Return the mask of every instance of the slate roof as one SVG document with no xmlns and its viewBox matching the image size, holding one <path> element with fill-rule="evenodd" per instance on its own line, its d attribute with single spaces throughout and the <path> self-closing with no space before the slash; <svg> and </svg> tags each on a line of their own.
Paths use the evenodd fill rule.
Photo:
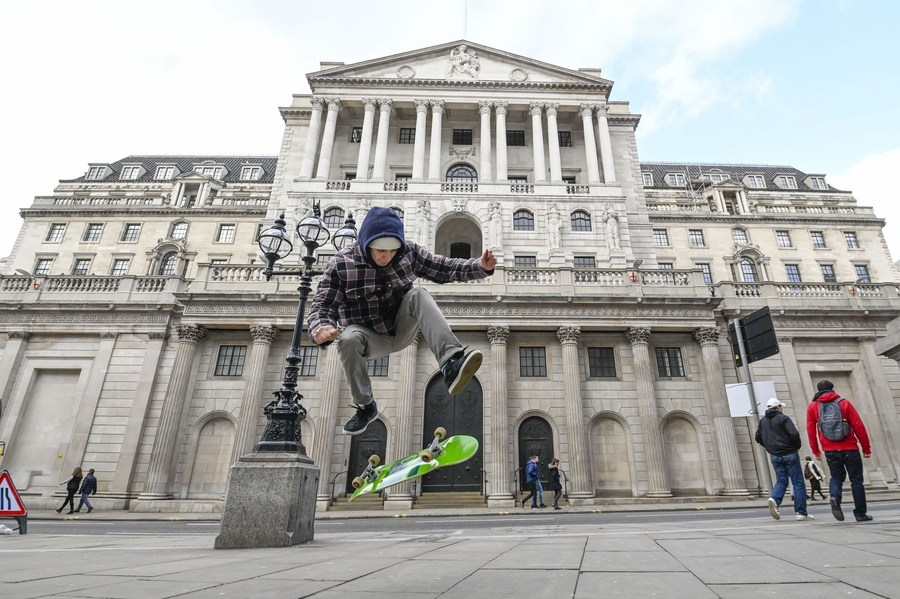
<svg viewBox="0 0 900 599">
<path fill-rule="evenodd" d="M 683 187 L 670 186 L 665 178 L 667 173 L 685 173 L 688 181 L 699 179 L 701 175 L 718 173 L 730 175 L 731 181 L 742 184 L 742 180 L 745 175 L 760 175 L 765 178 L 766 188 L 750 188 L 759 191 L 798 191 L 816 193 L 842 192 L 826 183 L 828 189 L 813 189 L 806 184 L 805 179 L 811 175 L 789 166 L 767 165 L 744 165 L 707 163 L 641 162 L 641 172 L 649 172 L 653 174 L 653 185 L 645 188 L 654 189 L 683 189 Z M 793 175 L 797 184 L 797 190 L 785 189 L 775 184 L 775 178 L 780 175 Z M 818 173 L 813 176 L 823 176 Z"/>
<path fill-rule="evenodd" d="M 157 165 L 169 166 L 174 165 L 179 174 L 193 171 L 195 166 L 205 162 L 223 166 L 227 172 L 223 181 L 227 183 L 235 182 L 250 183 L 272 183 L 277 165 L 277 156 L 269 156 L 163 155 L 153 156 L 132 155 L 110 163 L 91 163 L 91 166 L 106 164 L 112 169 L 112 173 L 101 180 L 86 180 L 84 175 L 73 179 L 61 180 L 61 182 L 110 182 L 119 181 L 122 167 L 141 164 L 146 172 L 140 178 L 126 180 L 130 182 L 147 182 L 154 181 Z M 240 180 L 241 167 L 247 165 L 262 166 L 263 173 L 259 180 L 252 181 Z"/>
</svg>

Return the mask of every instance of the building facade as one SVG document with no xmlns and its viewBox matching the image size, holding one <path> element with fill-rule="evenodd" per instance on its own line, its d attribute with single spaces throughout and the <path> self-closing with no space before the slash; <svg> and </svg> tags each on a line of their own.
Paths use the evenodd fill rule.
<svg viewBox="0 0 900 599">
<path fill-rule="evenodd" d="M 462 342 L 485 354 L 482 370 L 463 392 L 450 398 L 429 349 L 420 343 L 369 365 L 381 414 L 363 436 L 345 437 L 339 430 L 353 410 L 335 351 L 304 345 L 298 390 L 304 395 L 303 444 L 320 470 L 318 508 L 327 509 L 373 452 L 389 460 L 420 449 L 436 426 L 478 437 L 482 449 L 473 461 L 384 493 L 384 509 L 407 509 L 420 496 L 478 491 L 491 506 L 512 506 L 527 455 L 561 458 L 569 502 L 585 504 L 673 497 L 748 496 L 765 492 L 767 463 L 752 441 L 756 416 L 733 416 L 727 388 L 747 379 L 733 358 L 727 325 L 765 306 L 771 311 L 780 352 L 748 366 L 752 380 L 768 382 L 801 428 L 817 379 L 828 378 L 859 407 L 875 447 L 865 475 L 872 489 L 897 487 L 900 461 L 900 367 L 877 348 L 900 311 L 899 279 L 883 235 L 884 221 L 821 175 L 786 166 L 641 163 L 634 133 L 641 117 L 610 97 L 613 84 L 596 69 L 571 70 L 469 42 L 458 41 L 355 64 L 329 63 L 308 76 L 311 91 L 280 110 L 286 126 L 277 156 L 136 156 L 94 165 L 21 211 L 25 222 L 0 279 L 0 440 L 6 444 L 0 467 L 8 470 L 30 506 L 52 505 L 61 480 L 77 465 L 97 469 L 100 500 L 110 507 L 162 510 L 219 509 L 232 462 L 252 450 L 265 425 L 262 409 L 278 388 L 297 312 L 297 275 L 264 277 L 255 237 L 280 214 L 293 226 L 318 203 L 331 231 L 375 206 L 392 206 L 404 220 L 407 236 L 443 255 L 473 257 L 490 247 L 499 258 L 495 275 L 483 281 L 446 285 L 420 283 L 434 295 Z M 333 252 L 325 245 L 316 258 L 323 265 Z M 279 267 L 297 269 L 296 254 Z"/>
</svg>

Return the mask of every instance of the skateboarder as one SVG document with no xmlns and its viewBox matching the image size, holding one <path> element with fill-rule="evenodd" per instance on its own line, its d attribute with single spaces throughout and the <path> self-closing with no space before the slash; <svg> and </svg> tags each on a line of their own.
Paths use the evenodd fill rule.
<svg viewBox="0 0 900 599">
<path fill-rule="evenodd" d="M 464 348 L 453 333 L 432 296 L 422 287 L 414 287 L 413 282 L 419 277 L 438 283 L 481 279 L 493 274 L 497 259 L 486 249 L 480 258 L 454 259 L 434 254 L 404 236 L 403 222 L 392 208 L 375 207 L 369 210 L 361 226 L 357 243 L 335 255 L 327 265 L 312 303 L 308 322 L 310 339 L 319 346 L 335 341 L 357 412 L 344 426 L 344 433 L 352 435 L 362 433 L 378 414 L 367 369 L 368 362 L 400 350 L 411 344 L 419 332 L 437 360 L 449 391 L 453 395 L 463 390 L 480 366 L 483 358 L 481 352 Z"/>
</svg>

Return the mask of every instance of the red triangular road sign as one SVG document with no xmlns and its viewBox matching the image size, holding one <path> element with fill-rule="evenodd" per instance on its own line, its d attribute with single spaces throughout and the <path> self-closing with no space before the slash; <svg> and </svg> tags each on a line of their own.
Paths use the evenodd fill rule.
<svg viewBox="0 0 900 599">
<path fill-rule="evenodd" d="M 0 517 L 12 517 L 25 516 L 27 511 L 19 496 L 14 484 L 8 472 L 5 469 L 0 475 Z"/>
</svg>

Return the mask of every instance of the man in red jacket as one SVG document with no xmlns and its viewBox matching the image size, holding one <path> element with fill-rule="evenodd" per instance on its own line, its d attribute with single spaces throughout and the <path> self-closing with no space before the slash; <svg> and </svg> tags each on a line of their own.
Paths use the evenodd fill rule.
<svg viewBox="0 0 900 599">
<path fill-rule="evenodd" d="M 830 471 L 830 499 L 832 514 L 839 522 L 845 519 L 841 508 L 842 488 L 845 479 L 849 476 L 854 504 L 854 515 L 857 522 L 871 521 L 873 517 L 867 514 L 866 496 L 863 481 L 863 465 L 860 455 L 859 447 L 861 446 L 863 456 L 868 459 L 871 454 L 870 441 L 865 427 L 857 411 L 850 401 L 840 397 L 833 389 L 833 382 L 826 380 L 817 382 L 817 392 L 807 410 L 807 431 L 809 444 L 816 458 L 821 460 L 821 451 L 823 451 Z M 837 401 L 843 418 L 849 426 L 849 431 L 843 439 L 839 441 L 827 438 L 819 425 L 820 417 L 820 403 L 827 403 Z"/>
</svg>

